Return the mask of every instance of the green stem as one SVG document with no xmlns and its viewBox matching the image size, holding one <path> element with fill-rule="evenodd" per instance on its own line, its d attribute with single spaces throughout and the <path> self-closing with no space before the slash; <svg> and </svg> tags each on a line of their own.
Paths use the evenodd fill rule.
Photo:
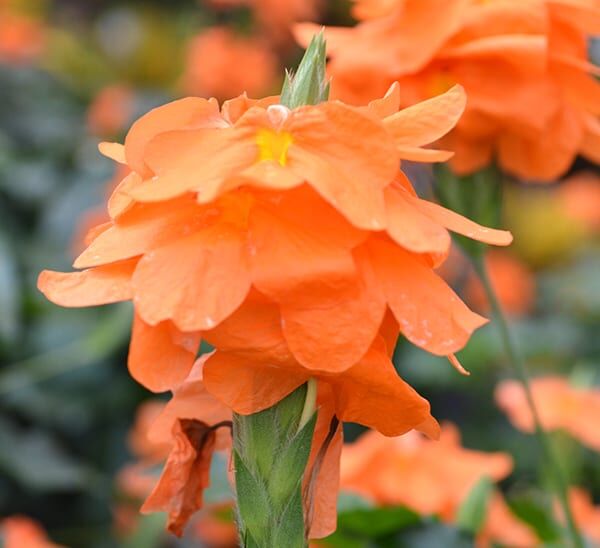
<svg viewBox="0 0 600 548">
<path fill-rule="evenodd" d="M 482 282 L 494 316 L 496 325 L 500 334 L 506 353 L 524 389 L 526 400 L 534 421 L 535 433 L 549 467 L 560 504 L 566 521 L 568 534 L 573 548 L 581 548 L 585 545 L 577 526 L 568 500 L 568 485 L 563 473 L 560 462 L 550 438 L 543 426 L 534 400 L 526 364 L 513 337 L 508 323 L 491 282 L 487 268 L 482 253 L 471 257 L 475 269 Z"/>
<path fill-rule="evenodd" d="M 314 389 L 305 384 L 272 407 L 248 416 L 234 414 L 233 427 L 233 453 L 240 541 L 242 548 L 306 548 L 308 543 L 302 494 L 302 482 L 309 457 L 316 419 L 314 404 Z M 308 416 L 305 423 L 300 424 L 303 416 Z"/>
</svg>

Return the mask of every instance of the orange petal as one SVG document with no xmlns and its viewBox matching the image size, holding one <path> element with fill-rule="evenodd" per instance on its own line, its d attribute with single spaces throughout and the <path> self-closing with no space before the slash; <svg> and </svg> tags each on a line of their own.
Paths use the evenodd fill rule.
<svg viewBox="0 0 600 548">
<path fill-rule="evenodd" d="M 127 162 L 134 171 L 144 176 L 151 175 L 145 163 L 144 155 L 147 144 L 156 136 L 162 133 L 181 128 L 219 127 L 223 124 L 216 101 L 193 97 L 188 97 L 161 106 L 150 111 L 135 122 L 128 133 L 125 142 L 125 153 Z"/>
<path fill-rule="evenodd" d="M 352 256 L 349 250 L 327 242 L 325 233 L 319 238 L 304 229 L 301 225 L 280 216 L 269 207 L 255 207 L 251 212 L 249 223 L 249 237 L 252 249 L 251 258 L 252 277 L 255 287 L 274 300 L 278 301 L 300 298 L 309 291 L 313 293 L 320 292 L 325 296 L 331 289 L 352 281 L 357 273 Z"/>
<path fill-rule="evenodd" d="M 337 102 L 330 102 L 312 107 L 303 107 L 296 112 L 297 116 L 290 123 L 290 131 L 294 137 L 288 151 L 288 167 L 303 178 L 322 196 L 356 227 L 367 229 L 379 229 L 385 227 L 385 215 L 382 190 L 394 176 L 397 170 L 399 158 L 392 141 L 380 123 L 357 110 Z"/>
<path fill-rule="evenodd" d="M 486 319 L 470 311 L 446 283 L 433 271 L 407 252 L 382 240 L 371 239 L 368 244 L 373 260 L 373 265 L 380 280 L 389 305 L 400 326 L 403 335 L 416 345 L 434 354 L 446 356 L 463 348 L 473 331 L 487 322 Z"/>
<path fill-rule="evenodd" d="M 153 326 L 148 325 L 136 314 L 134 318 L 128 361 L 129 372 L 135 380 L 150 390 L 156 392 L 161 392 L 172 389 L 180 384 L 187 377 L 194 362 L 200 343 L 200 336 L 199 332 L 185 333 L 180 332 L 169 320 Z"/>
<path fill-rule="evenodd" d="M 464 368 L 458 359 L 454 354 L 450 354 L 447 358 L 452 365 L 457 371 L 463 375 L 468 376 L 470 375 L 470 372 Z"/>
<path fill-rule="evenodd" d="M 384 120 L 384 124 L 387 130 L 393 135 L 398 146 L 403 147 L 419 147 L 434 142 L 454 128 L 466 106 L 466 95 L 462 86 L 456 85 L 445 93 L 402 110 Z"/>
<path fill-rule="evenodd" d="M 581 154 L 594 163 L 600 163 L 600 124 L 594 116 L 590 116 L 585 118 L 585 127 L 583 141 L 581 147 Z"/>
<path fill-rule="evenodd" d="M 136 310 L 145 321 L 153 325 L 170 318 L 183 332 L 210 329 L 226 318 L 242 303 L 250 288 L 250 279 L 243 234 L 224 225 L 217 225 L 204 231 L 193 234 L 156 249 L 142 258 L 139 262 L 132 279 L 135 295 Z"/>
<path fill-rule="evenodd" d="M 61 306 L 70 307 L 85 307 L 105 304 L 128 300 L 132 298 L 132 289 L 130 280 L 136 265 L 136 259 L 90 269 L 79 272 L 67 273 L 48 271 L 41 272 L 38 281 L 38 288 L 49 300 Z"/>
<path fill-rule="evenodd" d="M 339 489 L 340 471 L 340 461 L 343 444 L 343 425 L 339 421 L 332 435 L 331 429 L 334 412 L 334 402 L 329 385 L 319 383 L 319 401 L 324 394 L 325 400 L 318 402 L 317 420 L 311 446 L 311 451 L 306 473 L 303 480 L 303 492 L 312 495 L 310 508 L 305 510 L 309 527 L 309 539 L 323 538 L 335 532 L 337 517 L 337 501 Z M 323 444 L 329 442 L 326 451 L 322 453 Z"/>
<path fill-rule="evenodd" d="M 480 225 L 460 215 L 437 204 L 416 198 L 409 197 L 408 200 L 412 202 L 420 211 L 434 221 L 452 231 L 467 237 L 473 239 L 492 245 L 506 246 L 511 244 L 513 239 L 512 234 L 507 231 L 488 228 Z"/>
<path fill-rule="evenodd" d="M 408 192 L 396 186 L 389 186 L 385 191 L 386 206 L 388 222 L 387 232 L 396 243 L 408 250 L 417 253 L 446 253 L 450 247 L 451 241 L 449 233 L 443 226 L 421 212 Z"/>
<path fill-rule="evenodd" d="M 532 138 L 508 133 L 502 135 L 499 144 L 498 156 L 500 165 L 507 171 L 523 179 L 546 181 L 552 181 L 563 175 L 569 168 L 576 157 L 579 146 L 582 141 L 584 128 L 580 117 L 576 111 L 565 105 L 555 115 L 546 127 L 543 133 Z"/>
<path fill-rule="evenodd" d="M 452 158 L 455 153 L 451 151 L 413 147 L 402 146 L 397 149 L 402 160 L 426 163 L 432 163 L 445 162 Z"/>
<path fill-rule="evenodd" d="M 274 303 L 268 300 L 256 291 L 252 290 L 242 305 L 226 319 L 217 326 L 211 330 L 203 332 L 204 339 L 220 351 L 232 353 L 250 362 L 285 366 L 296 363 L 283 336 L 279 307 Z"/>
<path fill-rule="evenodd" d="M 369 350 L 359 363 L 340 376 L 331 379 L 336 399 L 336 411 L 341 420 L 358 423 L 375 429 L 387 436 L 397 436 L 405 433 L 423 423 L 430 415 L 430 407 L 428 402 L 398 376 L 392 363 L 383 350 L 384 344 L 377 346 Z"/>
<path fill-rule="evenodd" d="M 211 355 L 203 355 L 194 365 L 188 376 L 182 384 L 173 391 L 173 397 L 166 405 L 160 414 L 154 421 L 146 434 L 148 439 L 155 444 L 161 444 L 172 443 L 173 428 L 177 420 L 181 418 L 194 419 L 210 426 L 232 419 L 232 411 L 209 393 L 206 389 L 203 382 L 203 369 L 206 361 Z M 225 428 L 218 428 L 216 432 L 215 450 L 225 449 L 231 446 L 231 432 Z"/>
<path fill-rule="evenodd" d="M 398 112 L 400 105 L 400 87 L 398 82 L 394 82 L 390 87 L 383 98 L 370 101 L 367 107 L 368 111 L 375 115 L 377 118 L 384 119 Z"/>
<path fill-rule="evenodd" d="M 386 308 L 385 299 L 371 270 L 367 257 L 362 253 L 357 253 L 355 257 L 360 273 L 351 284 L 345 284 L 339 288 L 331 287 L 326 291 L 305 292 L 300 299 L 285 300 L 281 304 L 283 332 L 290 349 L 298 361 L 306 368 L 323 372 L 341 372 L 355 364 L 365 354 L 375 338 L 384 316 Z"/>
<path fill-rule="evenodd" d="M 187 196 L 165 203 L 153 204 L 138 204 L 120 216 L 117 222 L 112 223 L 111 227 L 96 238 L 76 260 L 73 265 L 77 268 L 83 268 L 105 264 L 142 255 L 151 249 L 160 245 L 198 230 L 204 224 L 208 224 L 208 220 L 202 221 L 211 215 L 190 196 Z"/>
<path fill-rule="evenodd" d="M 247 360 L 228 353 L 217 351 L 207 360 L 204 369 L 204 383 L 207 390 L 214 396 L 235 412 L 243 415 L 255 413 L 268 408 L 274 405 L 308 380 L 308 373 L 277 367 L 252 363 Z"/>
<path fill-rule="evenodd" d="M 136 172 L 131 172 L 130 174 L 124 177 L 114 190 L 109 198 L 107 206 L 110 217 L 114 219 L 118 218 L 123 213 L 132 207 L 135 203 L 129 194 L 130 190 L 143 182 L 141 178 Z"/>
<path fill-rule="evenodd" d="M 258 155 L 258 146 L 247 132 L 230 129 L 198 129 L 166 132 L 155 137 L 146 147 L 145 160 L 156 176 L 131 189 L 130 194 L 134 199 L 144 202 L 161 201 L 173 198 L 190 191 L 198 192 L 198 199 L 204 203 L 214 200 L 222 191 L 222 186 L 226 180 L 252 165 Z"/>
<path fill-rule="evenodd" d="M 557 16 L 578 29 L 582 32 L 593 36 L 600 34 L 600 8 L 596 2 L 588 2 L 585 0 L 546 0 L 552 14 Z"/>
<path fill-rule="evenodd" d="M 257 106 L 265 108 L 273 104 L 279 104 L 279 96 L 273 96 L 260 99 L 251 99 L 244 92 L 243 94 L 235 98 L 223 102 L 221 111 L 223 116 L 229 123 L 234 124 L 251 108 Z"/>
<path fill-rule="evenodd" d="M 118 163 L 122 164 L 126 164 L 125 153 L 125 149 L 123 145 L 119 143 L 113 142 L 101 142 L 98 146 L 100 153 L 106 157 L 113 160 Z"/>
<path fill-rule="evenodd" d="M 548 40 L 545 35 L 517 34 L 487 36 L 453 47 L 447 48 L 441 53 L 440 59 L 472 59 L 498 57 L 529 74 L 536 73 L 542 75 L 547 68 Z"/>
<path fill-rule="evenodd" d="M 154 489 L 144 503 L 141 509 L 142 514 L 163 511 L 168 513 L 167 529 L 177 536 L 182 536 L 185 525 L 194 513 L 203 506 L 203 491 L 210 483 L 210 466 L 215 443 L 215 432 L 202 422 L 182 418 L 175 423 L 173 434 L 174 441 L 172 450 L 164 467 L 163 473 Z"/>
</svg>

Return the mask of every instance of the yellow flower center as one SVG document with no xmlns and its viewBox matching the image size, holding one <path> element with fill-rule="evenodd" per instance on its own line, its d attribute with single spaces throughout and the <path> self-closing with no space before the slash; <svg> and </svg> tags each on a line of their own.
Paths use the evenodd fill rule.
<svg viewBox="0 0 600 548">
<path fill-rule="evenodd" d="M 289 147 L 293 141 L 293 136 L 287 131 L 277 132 L 270 129 L 260 129 L 257 133 L 256 139 L 259 149 L 258 161 L 272 160 L 277 162 L 284 167 L 287 162 L 287 155 Z"/>
</svg>

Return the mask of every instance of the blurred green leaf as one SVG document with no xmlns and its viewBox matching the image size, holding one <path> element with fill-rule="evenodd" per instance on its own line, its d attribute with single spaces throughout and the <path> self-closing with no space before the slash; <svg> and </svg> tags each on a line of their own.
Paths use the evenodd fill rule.
<svg viewBox="0 0 600 548">
<path fill-rule="evenodd" d="M 473 537 L 453 527 L 439 523 L 429 523 L 421 527 L 403 532 L 390 539 L 385 543 L 378 543 L 377 546 L 383 548 L 474 548 L 474 543 Z"/>
<path fill-rule="evenodd" d="M 560 528 L 553 516 L 553 511 L 551 506 L 546 498 L 537 493 L 530 492 L 514 497 L 508 499 L 509 505 L 514 514 L 532 527 L 536 532 L 540 539 L 546 542 L 556 542 L 560 541 L 562 537 Z"/>
<path fill-rule="evenodd" d="M 456 520 L 456 524 L 460 529 L 472 534 L 477 534 L 480 530 L 486 517 L 490 498 L 493 492 L 494 484 L 489 477 L 484 477 L 474 486 L 466 499 L 459 508 Z"/>
<path fill-rule="evenodd" d="M 46 432 L 38 430 L 23 430 L 12 424 L 8 420 L 0 419 L 0 466 L 6 474 L 27 488 L 46 491 L 54 490 L 59 491 L 81 488 L 93 480 L 93 473 L 74 458 L 66 453 L 58 443 Z"/>
<path fill-rule="evenodd" d="M 407 508 L 403 507 L 391 507 L 385 508 L 357 509 L 348 511 L 343 513 L 338 516 L 338 527 L 344 532 L 370 537 L 377 537 L 393 533 L 412 525 L 419 523 L 421 519 L 419 515 Z"/>
<path fill-rule="evenodd" d="M 20 289 L 20 284 L 16 259 L 10 246 L 5 236 L 0 233 L 0 340 L 10 340 L 16 337 L 18 332 L 19 326 Z"/>
<path fill-rule="evenodd" d="M 136 528 L 132 534 L 122 542 L 121 548 L 157 548 L 162 545 L 165 534 L 165 513 L 154 513 L 147 515 L 140 515 Z"/>
</svg>

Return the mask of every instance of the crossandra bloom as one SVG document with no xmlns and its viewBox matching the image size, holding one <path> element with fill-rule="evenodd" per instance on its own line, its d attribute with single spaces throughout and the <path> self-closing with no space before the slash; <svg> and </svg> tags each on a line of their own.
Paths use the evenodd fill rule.
<svg viewBox="0 0 600 548">
<path fill-rule="evenodd" d="M 11 7 L 0 2 L 0 62 L 18 65 L 30 63 L 36 60 L 43 51 L 46 39 L 46 32 L 41 22 L 33 18 L 21 14 L 13 10 Z"/>
<path fill-rule="evenodd" d="M 216 349 L 202 365 L 202 384 L 207 393 L 238 414 L 252 414 L 270 407 L 311 379 L 318 380 L 321 419 L 325 409 L 340 420 L 357 422 L 394 437 L 416 428 L 435 437 L 438 428 L 427 402 L 397 375 L 390 358 L 399 333 L 428 352 L 448 357 L 459 367 L 453 355 L 486 320 L 469 310 L 433 270 L 445 260 L 450 244 L 448 229 L 488 243 L 506 245 L 512 240 L 509 233 L 480 226 L 448 210 L 418 197 L 400 167 L 401 159 L 426 162 L 446 160 L 451 153 L 423 147 L 450 131 L 463 111 L 466 96 L 458 86 L 439 97 L 399 112 L 399 89 L 395 84 L 384 97 L 361 109 L 335 101 L 289 109 L 275 97 L 255 101 L 242 96 L 218 106 L 217 101 L 190 97 L 158 108 L 134 123 L 123 145 L 104 143 L 101 151 L 131 169 L 107 202 L 111 220 L 93 230 L 90 245 L 75 261 L 76 273 L 42 272 L 38 285 L 51 301 L 66 306 L 87 306 L 131 300 L 136 308 L 128 363 L 132 376 L 152 391 L 176 390 L 189 375 L 203 338 Z M 213 440 L 212 430 L 197 434 L 203 441 Z M 338 427 L 334 442 L 342 437 Z"/>
<path fill-rule="evenodd" d="M 445 522 L 452 523 L 457 517 L 459 509 L 477 483 L 485 477 L 498 482 L 508 476 L 512 469 L 512 458 L 506 453 L 488 453 L 467 449 L 461 446 L 459 430 L 453 425 L 447 422 L 443 426 L 439 442 L 432 442 L 413 432 L 399 438 L 386 438 L 374 430 L 364 434 L 355 442 L 344 446 L 341 461 L 341 489 L 364 497 L 378 506 L 405 506 L 424 516 L 436 515 Z M 496 492 L 491 497 L 484 522 L 477 538 L 477 546 L 486 547 L 498 542 L 511 546 L 532 546 L 536 544 L 533 532 L 512 514 L 500 493 Z"/>
<path fill-rule="evenodd" d="M 190 94 L 226 98 L 245 92 L 251 95 L 260 95 L 266 92 L 271 92 L 276 79 L 277 61 L 276 56 L 267 43 L 255 37 L 236 36 L 234 32 L 223 27 L 212 27 L 192 39 L 188 47 L 185 72 L 183 76 L 183 86 L 186 92 Z"/>
<path fill-rule="evenodd" d="M 503 310 L 507 313 L 516 316 L 526 315 L 532 311 L 535 301 L 536 283 L 534 274 L 526 264 L 513 255 L 495 250 L 486 255 L 485 260 L 491 283 Z M 467 279 L 464 293 L 466 302 L 478 311 L 489 312 L 489 304 L 482 283 L 475 273 L 471 271 Z"/>
<path fill-rule="evenodd" d="M 269 40 L 281 46 L 285 46 L 294 41 L 291 32 L 293 24 L 299 21 L 315 20 L 319 13 L 324 0 L 209 0 L 210 4 L 217 8 L 229 8 L 243 6 L 251 9 L 254 17 L 262 33 L 266 35 Z"/>
<path fill-rule="evenodd" d="M 0 520 L 0 539 L 4 548 L 62 548 L 58 545 L 50 541 L 46 533 L 40 524 L 30 518 L 25 516 L 15 515 Z"/>
<path fill-rule="evenodd" d="M 588 37 L 600 34 L 600 4 L 593 0 L 356 0 L 353 14 L 360 20 L 355 28 L 330 28 L 326 32 L 331 56 L 329 70 L 333 77 L 332 94 L 359 105 L 378 96 L 393 81 L 400 81 L 405 104 L 412 104 L 437 94 L 456 83 L 464 85 L 469 100 L 465 115 L 444 142 L 457 153 L 450 164 L 458 174 L 471 173 L 495 161 L 506 171 L 519 177 L 536 181 L 551 181 L 565 173 L 579 153 L 594 162 L 600 161 L 600 84 L 594 79 L 599 70 L 588 62 L 587 49 Z M 296 31 L 303 42 L 315 26 L 302 24 Z"/>
<path fill-rule="evenodd" d="M 579 388 L 571 385 L 567 379 L 557 376 L 535 378 L 531 383 L 532 393 L 543 428 L 549 430 L 564 430 L 584 445 L 596 451 L 600 451 L 600 428 L 596 419 L 600 413 L 600 390 L 596 388 Z M 522 387 L 517 381 L 507 380 L 498 385 L 495 395 L 496 400 L 501 409 L 507 414 L 512 424 L 518 429 L 532 434 L 535 429 L 534 421 Z"/>
</svg>

